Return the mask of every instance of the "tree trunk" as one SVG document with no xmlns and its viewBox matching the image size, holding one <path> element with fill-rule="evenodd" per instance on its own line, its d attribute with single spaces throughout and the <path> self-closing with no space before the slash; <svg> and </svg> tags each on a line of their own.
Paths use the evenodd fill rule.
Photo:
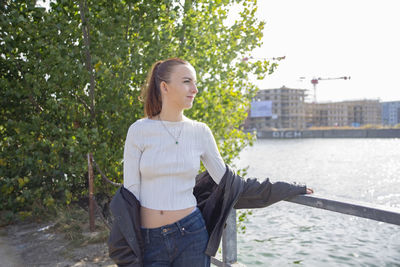
<svg viewBox="0 0 400 267">
<path fill-rule="evenodd" d="M 94 93 L 95 81 L 94 72 L 91 59 L 90 48 L 90 31 L 89 24 L 86 18 L 87 5 L 85 0 L 80 0 L 79 5 L 80 15 L 82 23 L 82 29 L 85 45 L 86 60 L 86 64 L 85 64 L 90 76 L 90 87 L 89 91 L 90 105 L 90 111 L 92 120 L 94 120 L 95 116 L 95 108 Z"/>
</svg>

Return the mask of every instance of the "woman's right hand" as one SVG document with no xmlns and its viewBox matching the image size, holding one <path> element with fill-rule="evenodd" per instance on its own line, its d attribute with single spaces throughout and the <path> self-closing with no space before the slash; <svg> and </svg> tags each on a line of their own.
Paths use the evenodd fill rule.
<svg viewBox="0 0 400 267">
<path fill-rule="evenodd" d="M 310 194 L 314 193 L 313 189 L 309 188 L 306 189 L 306 194 Z"/>
</svg>

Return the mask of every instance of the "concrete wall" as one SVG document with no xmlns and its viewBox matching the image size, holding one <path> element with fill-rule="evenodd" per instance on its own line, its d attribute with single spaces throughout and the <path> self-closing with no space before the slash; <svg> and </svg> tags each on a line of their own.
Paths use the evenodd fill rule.
<svg viewBox="0 0 400 267">
<path fill-rule="evenodd" d="M 400 129 L 347 129 L 345 130 L 318 130 L 292 131 L 294 130 L 288 131 L 284 130 L 280 131 L 257 131 L 257 137 L 261 139 L 281 139 L 304 138 L 400 138 Z"/>
</svg>

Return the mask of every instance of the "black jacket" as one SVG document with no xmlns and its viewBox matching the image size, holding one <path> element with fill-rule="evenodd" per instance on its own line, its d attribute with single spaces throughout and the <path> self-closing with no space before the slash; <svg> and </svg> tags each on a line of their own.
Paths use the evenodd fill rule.
<svg viewBox="0 0 400 267">
<path fill-rule="evenodd" d="M 205 253 L 210 256 L 215 256 L 218 249 L 227 218 L 231 209 L 261 208 L 296 195 L 306 193 L 306 185 L 291 184 L 283 182 L 270 183 L 268 178 L 261 183 L 255 178 L 249 178 L 245 180 L 235 173 L 235 171 L 226 163 L 226 171 L 219 184 L 216 184 L 209 174 L 207 170 L 201 173 L 196 176 L 196 184 L 193 190 L 193 193 L 197 200 L 197 206 L 200 210 L 204 218 L 209 235 L 209 240 Z M 144 248 L 144 244 L 141 234 L 140 211 L 140 203 L 130 191 L 121 186 L 117 191 L 112 200 L 110 205 L 114 220 L 108 241 L 109 255 L 118 266 L 142 266 L 142 257 Z"/>
</svg>

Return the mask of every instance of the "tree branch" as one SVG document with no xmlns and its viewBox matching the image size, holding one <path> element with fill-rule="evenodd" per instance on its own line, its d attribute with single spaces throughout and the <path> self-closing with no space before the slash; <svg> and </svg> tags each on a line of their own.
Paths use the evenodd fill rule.
<svg viewBox="0 0 400 267">
<path fill-rule="evenodd" d="M 184 21 L 187 13 L 192 7 L 192 0 L 185 0 L 184 7 L 184 12 L 182 22 L 183 23 L 182 28 L 182 32 L 180 40 L 181 46 L 181 47 L 184 46 L 185 42 L 185 38 L 186 24 Z"/>
<path fill-rule="evenodd" d="M 31 103 L 35 106 L 38 112 L 40 112 L 44 110 L 35 100 L 32 95 L 29 95 L 29 99 Z"/>
<path fill-rule="evenodd" d="M 71 95 L 73 96 L 83 104 L 87 110 L 91 113 L 91 109 L 90 107 L 86 102 L 86 101 L 79 96 L 77 95 Z"/>
<path fill-rule="evenodd" d="M 94 158 L 92 159 L 94 166 L 95 164 L 96 169 L 100 174 L 101 175 L 103 180 L 107 182 L 113 184 L 111 185 L 120 186 L 122 185 L 121 183 L 117 183 L 110 180 L 106 177 L 106 176 L 101 170 L 95 161 Z"/>
<path fill-rule="evenodd" d="M 82 30 L 85 44 L 86 64 L 85 64 L 90 76 L 90 87 L 89 91 L 90 103 L 90 110 L 92 119 L 96 118 L 95 117 L 94 89 L 95 85 L 94 73 L 90 51 L 90 31 L 89 24 L 85 16 L 87 9 L 86 1 L 84 0 L 80 0 L 79 3 L 79 7 L 82 24 Z"/>
<path fill-rule="evenodd" d="M 128 7 L 128 19 L 126 27 L 125 38 L 125 40 L 128 40 L 129 36 L 129 32 L 131 20 L 130 18 L 131 16 L 131 3 L 129 3 L 131 2 L 127 3 Z"/>
</svg>

